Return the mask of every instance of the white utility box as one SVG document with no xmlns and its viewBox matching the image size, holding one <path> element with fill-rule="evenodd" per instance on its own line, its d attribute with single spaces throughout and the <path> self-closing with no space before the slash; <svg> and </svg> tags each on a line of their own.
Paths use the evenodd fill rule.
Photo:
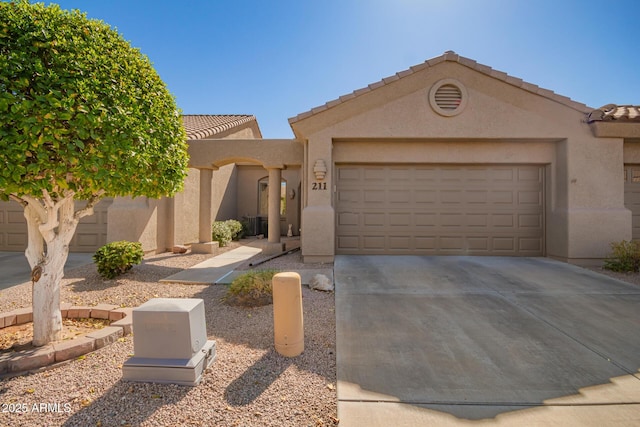
<svg viewBox="0 0 640 427">
<path fill-rule="evenodd" d="M 215 360 L 215 341 L 207 340 L 204 304 L 203 299 L 187 299 L 157 298 L 150 300 L 133 310 L 132 315 L 134 338 L 134 355 L 123 364 L 123 380 L 134 381 L 168 383 L 195 386 L 201 381 L 203 371 Z"/>
</svg>

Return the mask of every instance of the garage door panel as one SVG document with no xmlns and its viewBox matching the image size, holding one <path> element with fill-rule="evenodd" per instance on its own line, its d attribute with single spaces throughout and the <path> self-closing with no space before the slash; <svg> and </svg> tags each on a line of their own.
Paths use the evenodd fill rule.
<svg viewBox="0 0 640 427">
<path fill-rule="evenodd" d="M 512 214 L 493 214 L 491 217 L 492 221 L 492 225 L 495 227 L 514 227 L 515 222 L 514 219 L 514 215 Z"/>
<path fill-rule="evenodd" d="M 440 201 L 445 204 L 460 204 L 464 202 L 464 198 L 463 196 L 464 192 L 461 190 L 440 190 Z"/>
<path fill-rule="evenodd" d="M 363 166 L 345 166 L 337 165 L 337 177 L 348 176 L 348 181 L 338 180 L 336 199 L 337 231 L 337 253 L 382 253 L 461 254 L 541 255 L 543 251 L 543 176 L 541 167 L 532 165 L 478 166 L 427 165 Z M 366 177 L 376 177 L 375 183 Z M 361 194 L 362 201 L 353 195 Z M 347 174 L 342 173 L 345 167 Z"/>
<path fill-rule="evenodd" d="M 539 239 L 525 238 L 519 238 L 518 241 L 519 245 L 519 249 L 522 251 L 539 252 L 542 250 L 541 246 L 540 242 L 541 243 Z"/>
<path fill-rule="evenodd" d="M 362 239 L 363 247 L 364 249 L 380 251 L 384 251 L 386 246 L 385 244 L 386 236 L 382 235 L 365 235 Z"/>
<path fill-rule="evenodd" d="M 519 214 L 518 217 L 518 224 L 520 228 L 541 228 L 542 226 L 541 219 L 541 215 L 531 214 Z"/>
<path fill-rule="evenodd" d="M 7 238 L 7 245 L 11 248 L 21 248 L 20 251 L 26 248 L 28 241 L 27 233 L 12 233 L 10 232 L 6 234 Z"/>
<path fill-rule="evenodd" d="M 390 168 L 388 176 L 389 181 L 394 183 L 398 183 L 411 182 L 413 174 L 405 168 Z"/>
<path fill-rule="evenodd" d="M 487 227 L 489 222 L 488 218 L 488 214 L 467 214 L 466 219 L 467 221 L 467 225 L 471 227 Z"/>
<path fill-rule="evenodd" d="M 388 217 L 389 225 L 392 227 L 405 227 L 408 225 L 412 225 L 412 215 L 409 213 L 390 213 Z"/>
<path fill-rule="evenodd" d="M 94 215 L 85 217 L 80 220 L 75 234 L 70 243 L 70 251 L 75 252 L 93 252 L 106 243 L 107 223 L 107 210 L 114 199 L 108 198 L 98 203 L 94 208 Z M 5 251 L 23 251 L 26 249 L 28 242 L 26 221 L 23 212 L 23 208 L 18 204 L 12 201 L 10 202 L 0 202 L 0 250 Z M 82 208 L 87 202 L 78 201 L 76 204 L 76 209 Z"/>
<path fill-rule="evenodd" d="M 383 213 L 365 213 L 364 218 L 363 225 L 370 227 L 381 227 L 385 226 L 385 219 L 386 215 Z"/>
<path fill-rule="evenodd" d="M 477 190 L 473 191 L 465 191 L 465 199 L 466 203 L 475 204 L 486 204 L 488 200 L 488 191 L 484 190 Z"/>
<path fill-rule="evenodd" d="M 340 213 L 338 216 L 338 226 L 355 226 L 359 225 L 359 215 L 351 213 Z"/>
<path fill-rule="evenodd" d="M 430 167 L 415 167 L 412 171 L 413 181 L 419 184 L 423 184 L 433 183 L 437 182 L 438 178 L 437 169 Z"/>
<path fill-rule="evenodd" d="M 356 190 L 344 190 L 340 192 L 338 201 L 341 203 L 355 203 L 358 205 L 360 205 L 362 199 L 361 194 L 363 192 Z"/>
<path fill-rule="evenodd" d="M 411 236 L 395 236 L 391 235 L 389 237 L 388 246 L 391 251 L 398 250 L 402 251 L 406 249 L 411 247 Z"/>
<path fill-rule="evenodd" d="M 7 217 L 7 224 L 21 224 L 25 222 L 26 221 L 24 215 L 22 211 L 18 212 L 14 211 L 9 211 Z"/>
<path fill-rule="evenodd" d="M 464 250 L 464 241 L 465 241 L 464 237 L 458 236 L 441 236 L 439 239 L 439 249 L 446 251 L 451 250 L 458 252 Z"/>
<path fill-rule="evenodd" d="M 519 191 L 518 194 L 518 203 L 526 205 L 540 205 L 541 201 L 541 192 L 537 191 Z"/>
<path fill-rule="evenodd" d="M 465 173 L 466 173 L 466 177 L 467 181 L 479 181 L 486 182 L 489 178 L 489 171 L 485 169 L 467 169 Z"/>
<path fill-rule="evenodd" d="M 418 236 L 414 238 L 415 247 L 414 245 L 415 251 L 419 251 L 425 253 L 432 253 L 436 250 L 437 246 L 437 236 Z"/>
<path fill-rule="evenodd" d="M 341 182 L 346 183 L 353 181 L 358 182 L 362 179 L 360 177 L 361 169 L 356 167 L 343 167 L 338 170 L 338 178 Z"/>
<path fill-rule="evenodd" d="M 487 237 L 469 237 L 467 240 L 469 249 L 474 251 L 478 251 L 489 252 L 490 248 L 490 239 Z"/>
<path fill-rule="evenodd" d="M 518 171 L 518 178 L 519 182 L 538 182 L 538 183 L 542 182 L 542 174 L 540 169 L 520 168 Z"/>
<path fill-rule="evenodd" d="M 436 217 L 437 219 L 437 214 L 431 213 L 426 213 L 418 212 L 413 214 L 414 221 L 416 226 L 421 227 L 435 227 L 437 222 Z"/>
<path fill-rule="evenodd" d="M 441 182 L 452 183 L 458 183 L 463 181 L 464 177 L 464 169 L 456 167 L 451 167 L 439 170 L 439 179 Z"/>
<path fill-rule="evenodd" d="M 516 246 L 514 237 L 497 237 L 492 239 L 493 247 L 494 251 L 506 251 L 513 252 Z"/>
<path fill-rule="evenodd" d="M 437 197 L 438 193 L 434 190 L 423 190 L 417 189 L 419 190 L 414 190 L 413 194 L 415 202 L 419 204 L 433 204 L 437 203 Z"/>
<path fill-rule="evenodd" d="M 624 170 L 624 206 L 632 212 L 632 240 L 640 240 L 640 165 L 625 165 Z"/>
<path fill-rule="evenodd" d="M 347 235 L 339 235 L 336 239 L 338 249 L 345 251 L 352 250 L 357 251 L 359 247 L 359 236 Z"/>
<path fill-rule="evenodd" d="M 514 170 L 511 168 L 502 168 L 498 167 L 491 170 L 490 177 L 491 175 L 491 180 L 497 183 L 504 182 L 514 182 Z"/>
<path fill-rule="evenodd" d="M 439 216 L 439 224 L 443 227 L 460 227 L 463 225 L 464 215 L 456 213 L 449 212 Z"/>
<path fill-rule="evenodd" d="M 411 203 L 412 197 L 412 193 L 408 190 L 400 190 L 394 191 L 389 192 L 389 202 L 392 204 L 407 204 Z"/>
<path fill-rule="evenodd" d="M 490 191 L 488 197 L 488 201 L 493 204 L 509 205 L 513 205 L 515 200 L 514 195 L 512 191 L 497 190 L 499 191 Z"/>
<path fill-rule="evenodd" d="M 363 198 L 365 203 L 376 203 L 386 202 L 385 198 L 386 192 L 383 190 L 365 190 L 364 193 L 364 198 Z"/>
<path fill-rule="evenodd" d="M 384 168 L 378 168 L 373 167 L 365 169 L 364 175 L 364 179 L 368 181 L 385 181 L 387 178 L 387 170 Z"/>
</svg>

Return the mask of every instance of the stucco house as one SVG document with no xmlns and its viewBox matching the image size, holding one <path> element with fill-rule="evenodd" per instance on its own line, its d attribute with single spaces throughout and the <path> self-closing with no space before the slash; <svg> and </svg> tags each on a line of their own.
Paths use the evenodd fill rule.
<svg viewBox="0 0 640 427">
<path fill-rule="evenodd" d="M 640 237 L 640 107 L 608 105 L 597 110 L 449 51 L 437 57 L 289 119 L 295 139 L 262 140 L 255 118 L 247 119 L 242 130 L 229 124 L 228 134 L 191 130 L 188 137 L 192 171 L 183 194 L 165 201 L 116 199 L 107 209 L 107 240 L 123 238 L 143 240 L 146 249 L 160 251 L 176 243 L 198 243 L 206 248 L 211 219 L 269 217 L 278 221 L 268 221 L 268 250 L 278 251 L 289 224 L 296 235 L 300 229 L 303 259 L 307 262 L 331 262 L 336 254 L 401 254 L 545 256 L 576 263 L 597 261 L 608 255 L 610 242 Z M 192 121 L 221 116 L 186 116 L 185 125 Z"/>
</svg>

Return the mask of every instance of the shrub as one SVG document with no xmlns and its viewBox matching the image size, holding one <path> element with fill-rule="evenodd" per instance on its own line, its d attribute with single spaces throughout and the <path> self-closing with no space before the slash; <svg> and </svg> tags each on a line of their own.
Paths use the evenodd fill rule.
<svg viewBox="0 0 640 427">
<path fill-rule="evenodd" d="M 232 236 L 232 240 L 238 240 L 244 236 L 244 231 L 243 226 L 241 222 L 234 219 L 230 219 L 226 221 L 225 221 L 231 232 Z"/>
<path fill-rule="evenodd" d="M 240 305 L 250 307 L 254 307 L 272 304 L 272 278 L 278 272 L 275 270 L 259 270 L 257 271 L 250 271 L 235 278 L 231 284 L 224 299 L 228 303 L 232 305 Z"/>
<path fill-rule="evenodd" d="M 640 269 L 640 242 L 622 240 L 624 241 L 611 243 L 612 253 L 604 262 L 604 268 L 610 270 L 620 272 L 638 272 Z"/>
<path fill-rule="evenodd" d="M 98 249 L 92 257 L 97 266 L 99 274 L 106 279 L 112 279 L 121 274 L 131 269 L 134 264 L 140 264 L 144 255 L 141 243 L 137 242 L 121 241 L 117 241 L 105 245 Z"/>
<path fill-rule="evenodd" d="M 215 221 L 212 225 L 212 241 L 216 241 L 219 242 L 219 246 L 222 247 L 226 246 L 232 239 L 233 234 L 226 221 Z"/>
</svg>

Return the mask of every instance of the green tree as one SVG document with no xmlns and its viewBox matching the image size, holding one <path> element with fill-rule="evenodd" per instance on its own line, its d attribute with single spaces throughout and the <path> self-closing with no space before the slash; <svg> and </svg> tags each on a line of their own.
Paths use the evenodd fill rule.
<svg viewBox="0 0 640 427">
<path fill-rule="evenodd" d="M 33 270 L 42 274 L 33 287 L 34 345 L 43 345 L 58 338 L 62 328 L 60 309 L 60 286 L 69 243 L 81 218 L 92 214 L 94 205 L 102 198 L 126 195 L 156 197 L 174 194 L 182 189 L 188 162 L 186 136 L 175 101 L 147 58 L 102 21 L 89 19 L 82 12 L 61 10 L 58 5 L 31 4 L 26 0 L 0 3 L 0 197 L 17 201 L 23 206 L 28 225 L 28 247 L 25 254 Z M 74 200 L 85 200 L 86 204 L 79 203 L 77 209 Z"/>
</svg>

